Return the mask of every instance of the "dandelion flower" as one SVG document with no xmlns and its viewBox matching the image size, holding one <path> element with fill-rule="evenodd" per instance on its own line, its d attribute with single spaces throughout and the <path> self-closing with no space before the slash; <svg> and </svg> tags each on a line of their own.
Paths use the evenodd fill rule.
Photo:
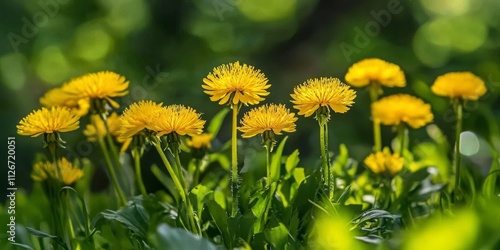
<svg viewBox="0 0 500 250">
<path fill-rule="evenodd" d="M 68 108 L 64 107 L 55 106 L 49 109 L 44 107 L 33 112 L 27 116 L 22 119 L 17 126 L 17 133 L 21 135 L 36 137 L 42 134 L 48 134 L 58 132 L 67 132 L 72 131 L 78 129 L 79 125 L 79 117 L 73 113 Z"/>
<path fill-rule="evenodd" d="M 79 116 L 84 116 L 88 113 L 90 105 L 88 98 L 80 99 L 75 99 L 70 95 L 64 92 L 62 88 L 55 88 L 46 92 L 40 99 L 40 103 L 45 107 L 49 108 L 55 106 L 64 106 L 70 108 L 72 112 L 73 112 Z"/>
<path fill-rule="evenodd" d="M 291 102 L 296 105 L 292 106 L 300 111 L 298 114 L 308 117 L 315 113 L 320 107 L 328 107 L 339 113 L 345 113 L 354 102 L 353 100 L 356 96 L 356 92 L 336 78 L 323 78 L 310 79 L 294 88 L 294 93 L 290 95 L 293 99 Z"/>
<path fill-rule="evenodd" d="M 62 88 L 64 92 L 76 99 L 83 99 L 87 98 L 92 99 L 105 99 L 115 108 L 119 107 L 118 103 L 111 99 L 114 97 L 119 97 L 128 94 L 128 90 L 129 82 L 122 76 L 116 73 L 108 71 L 101 71 L 103 72 L 91 73 L 76 78 L 63 85 Z"/>
<path fill-rule="evenodd" d="M 186 140 L 186 144 L 191 148 L 198 149 L 205 148 L 210 149 L 211 147 L 211 142 L 213 138 L 213 135 L 208 133 L 202 133 L 198 135 L 196 134 L 192 135 L 191 138 Z"/>
<path fill-rule="evenodd" d="M 43 181 L 49 179 L 59 181 L 57 167 L 53 162 L 47 161 L 43 161 L 35 164 L 31 176 L 34 181 Z M 59 158 L 58 163 L 62 177 L 61 179 L 65 185 L 70 185 L 75 182 L 82 177 L 84 173 L 81 169 L 74 165 L 65 158 L 64 157 L 60 159 Z"/>
<path fill-rule="evenodd" d="M 266 131 L 271 131 L 275 134 L 280 135 L 284 132 L 295 132 L 295 122 L 298 120 L 294 113 L 290 113 L 290 110 L 286 108 L 284 104 L 267 104 L 256 108 L 252 108 L 249 112 L 245 113 L 241 121 L 242 126 L 238 129 L 243 132 L 242 137 L 247 138 L 252 137 L 259 134 L 262 134 Z"/>
<path fill-rule="evenodd" d="M 349 68 L 347 73 L 345 77 L 346 82 L 352 86 L 357 87 L 363 87 L 368 85 L 372 83 L 377 83 L 387 87 L 403 87 L 406 85 L 405 76 L 403 72 L 398 65 L 393 64 L 377 58 L 368 58 L 370 59 L 365 59 L 354 64 Z"/>
<path fill-rule="evenodd" d="M 107 133 L 105 125 L 100 115 L 92 115 L 90 119 L 92 122 L 86 126 L 86 129 L 82 133 L 87 137 L 89 141 L 97 141 L 97 139 L 106 136 Z M 111 136 L 116 137 L 119 135 L 119 131 L 121 127 L 121 121 L 120 116 L 113 112 L 107 119 L 107 125 Z"/>
<path fill-rule="evenodd" d="M 425 103 L 419 98 L 406 94 L 397 94 L 380 99 L 372 104 L 372 114 L 374 119 L 385 125 L 398 125 L 401 123 L 405 123 L 415 129 L 422 127 L 433 120 L 433 116 L 430 105 Z"/>
<path fill-rule="evenodd" d="M 483 81 L 478 77 L 470 72 L 450 72 L 452 73 L 447 73 L 438 77 L 435 81 L 431 88 L 432 92 L 437 95 L 442 96 L 446 96 L 452 98 L 460 98 L 466 100 L 476 100 L 487 92 L 487 89 Z"/>
<path fill-rule="evenodd" d="M 234 63 L 226 64 L 214 68 L 213 72 L 210 72 L 207 77 L 203 79 L 204 85 L 201 86 L 206 90 L 204 92 L 210 96 L 211 101 L 218 101 L 220 105 L 228 103 L 235 105 L 241 103 L 247 105 L 249 104 L 254 105 L 265 99 L 262 97 L 269 95 L 269 91 L 266 91 L 270 86 L 267 79 L 263 73 L 251 66 L 245 64 L 241 65 L 238 61 Z"/>
<path fill-rule="evenodd" d="M 154 130 L 158 132 L 156 136 L 160 136 L 176 132 L 175 133 L 179 135 L 190 135 L 203 133 L 202 132 L 205 122 L 205 121 L 200 119 L 201 114 L 197 113 L 195 110 L 190 107 L 186 107 L 182 105 L 171 105 L 164 108 L 159 117 L 153 126 Z"/>
<path fill-rule="evenodd" d="M 145 101 L 144 100 L 131 104 L 123 113 L 121 119 L 121 128 L 119 134 L 119 138 L 123 140 L 130 138 L 144 130 L 149 130 L 154 131 L 153 127 L 157 121 L 160 115 L 163 111 L 162 103 L 158 104 L 152 101 Z"/>
<path fill-rule="evenodd" d="M 388 173 L 393 176 L 400 172 L 403 167 L 404 158 L 400 157 L 398 153 L 391 154 L 389 150 L 384 150 L 383 152 L 379 152 L 373 153 L 366 157 L 364 161 L 365 165 L 373 172 L 376 174 L 381 174 Z"/>
</svg>

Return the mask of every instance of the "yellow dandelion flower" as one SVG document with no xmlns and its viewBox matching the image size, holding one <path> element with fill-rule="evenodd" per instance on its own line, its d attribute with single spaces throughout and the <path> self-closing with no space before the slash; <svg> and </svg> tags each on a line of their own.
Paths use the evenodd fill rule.
<svg viewBox="0 0 500 250">
<path fill-rule="evenodd" d="M 433 116 L 430 105 L 425 103 L 419 98 L 406 94 L 398 94 L 383 98 L 373 103 L 371 107 L 373 119 L 385 125 L 398 125 L 401 123 L 405 123 L 415 129 L 422 127 L 433 120 Z"/>
<path fill-rule="evenodd" d="M 70 108 L 73 112 L 79 116 L 84 116 L 88 113 L 90 105 L 88 98 L 80 99 L 75 99 L 70 95 L 69 95 L 60 88 L 55 88 L 46 92 L 40 99 L 40 104 L 45 107 L 49 108 L 55 106 L 64 106 Z"/>
<path fill-rule="evenodd" d="M 483 81 L 478 77 L 470 72 L 450 72 L 452 73 L 447 73 L 438 77 L 435 81 L 431 88 L 432 92 L 437 95 L 442 96 L 453 98 L 460 98 L 466 100 L 476 100 L 487 92 L 487 89 Z"/>
<path fill-rule="evenodd" d="M 64 107 L 55 106 L 49 109 L 44 107 L 33 112 L 27 116 L 22 119 L 17 126 L 17 133 L 21 135 L 36 137 L 42 134 L 48 134 L 58 132 L 67 132 L 75 130 L 79 128 L 79 117 L 73 113 L 68 108 Z"/>
<path fill-rule="evenodd" d="M 400 157 L 398 153 L 391 154 L 390 150 L 384 150 L 383 152 L 379 152 L 373 153 L 366 157 L 364 161 L 365 165 L 373 172 L 377 174 L 381 174 L 388 173 L 393 176 L 400 172 L 403 167 L 404 158 Z"/>
<path fill-rule="evenodd" d="M 92 122 L 86 126 L 86 129 L 82 133 L 87 137 L 89 141 L 96 141 L 100 138 L 104 137 L 107 134 L 105 125 L 100 115 L 92 115 L 90 119 Z M 113 112 L 107 119 L 107 125 L 111 136 L 116 137 L 119 135 L 119 131 L 121 127 L 121 121 L 120 116 Z"/>
<path fill-rule="evenodd" d="M 204 92 L 210 96 L 211 101 L 219 101 L 219 104 L 223 104 L 228 103 L 236 105 L 240 103 L 247 105 L 249 104 L 254 105 L 265 99 L 262 97 L 269 95 L 269 91 L 266 91 L 270 86 L 267 79 L 263 73 L 251 66 L 245 64 L 241 65 L 238 61 L 234 63 L 226 64 L 214 68 L 213 72 L 210 72 L 207 77 L 203 79 L 204 85 L 201 86 L 206 90 Z"/>
<path fill-rule="evenodd" d="M 123 113 L 121 119 L 121 126 L 119 134 L 119 139 L 124 140 L 130 138 L 144 130 L 149 130 L 154 131 L 153 127 L 157 121 L 160 115 L 163 111 L 162 103 L 156 103 L 152 101 L 145 101 L 144 100 L 131 104 Z"/>
<path fill-rule="evenodd" d="M 404 87 L 406 84 L 405 76 L 403 72 L 399 66 L 385 61 L 377 58 L 369 58 L 358 62 L 354 64 L 349 68 L 347 73 L 345 77 L 346 82 L 352 86 L 357 87 L 363 87 L 368 85 L 372 83 L 377 83 L 387 87 Z"/>
<path fill-rule="evenodd" d="M 58 175 L 57 166 L 53 162 L 47 161 L 43 161 L 35 164 L 31 176 L 34 181 L 43 181 L 48 179 L 52 179 L 57 181 L 59 180 Z M 82 177 L 84 173 L 81 169 L 74 165 L 65 158 L 64 157 L 60 159 L 59 158 L 58 163 L 63 183 L 67 185 L 70 185 L 75 182 Z"/>
<path fill-rule="evenodd" d="M 290 95 L 293 99 L 291 102 L 295 104 L 293 107 L 299 110 L 299 114 L 308 117 L 315 113 L 320 107 L 328 107 L 339 113 L 345 113 L 354 102 L 353 100 L 356 96 L 356 92 L 336 78 L 327 78 L 323 77 L 318 79 L 319 78 L 310 79 L 294 88 L 294 93 Z"/>
<path fill-rule="evenodd" d="M 119 107 L 118 103 L 110 98 L 127 95 L 128 91 L 129 82 L 122 76 L 116 73 L 108 71 L 101 71 L 103 72 L 90 73 L 71 80 L 62 86 L 62 90 L 69 95 L 76 99 L 105 99 L 115 108 Z"/>
<path fill-rule="evenodd" d="M 158 132 L 156 136 L 160 136 L 176 132 L 175 133 L 179 135 L 186 135 L 201 134 L 206 121 L 200 119 L 201 114 L 196 112 L 195 110 L 190 107 L 186 107 L 182 105 L 171 105 L 165 107 L 162 112 L 157 121 L 153 126 L 154 130 Z"/>
<path fill-rule="evenodd" d="M 286 108 L 284 104 L 267 104 L 259 107 L 251 109 L 249 112 L 245 113 L 241 121 L 242 126 L 238 128 L 243 133 L 241 137 L 246 138 L 252 137 L 259 134 L 262 134 L 266 131 L 271 131 L 275 134 L 280 135 L 284 132 L 295 132 L 295 123 L 298 119 L 294 113 L 290 113 L 290 110 Z"/>
<path fill-rule="evenodd" d="M 186 144 L 191 148 L 198 149 L 205 148 L 210 149 L 211 147 L 211 142 L 213 138 L 213 135 L 208 133 L 202 133 L 198 135 L 196 134 L 191 136 L 191 138 L 186 140 Z"/>
</svg>

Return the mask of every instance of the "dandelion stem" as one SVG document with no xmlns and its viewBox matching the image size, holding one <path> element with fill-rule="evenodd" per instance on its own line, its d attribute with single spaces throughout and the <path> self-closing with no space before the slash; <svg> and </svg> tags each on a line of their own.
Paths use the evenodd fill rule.
<svg viewBox="0 0 500 250">
<path fill-rule="evenodd" d="M 238 211 L 238 170 L 237 147 L 237 117 L 240 105 L 238 104 L 234 105 L 233 103 L 232 107 L 233 111 L 232 122 L 232 136 L 231 143 L 232 155 L 231 182 L 232 204 L 231 217 L 235 217 Z"/>
<path fill-rule="evenodd" d="M 154 145 L 157 151 L 173 181 L 176 188 L 179 192 L 180 197 L 182 202 L 186 207 L 188 210 L 187 215 L 191 220 L 193 215 L 192 211 L 192 207 L 189 204 L 187 196 L 186 191 L 184 188 L 184 186 L 179 179 L 179 178 L 176 173 L 176 172 L 168 160 L 164 152 L 161 147 L 158 137 L 154 136 L 152 136 L 153 145 Z M 197 227 L 193 227 L 193 223 L 195 223 L 191 221 L 190 223 L 191 223 L 192 230 L 197 230 Z M 197 233 L 198 234 L 199 233 L 195 231 L 195 233 Z"/>
<path fill-rule="evenodd" d="M 454 102 L 455 110 L 457 115 L 457 119 L 455 139 L 454 162 L 455 180 L 454 201 L 457 202 L 462 199 L 461 193 L 460 180 L 461 180 L 460 175 L 461 166 L 460 143 L 460 135 L 462 131 L 462 120 L 463 116 L 462 111 L 462 105 L 458 99 L 455 99 Z"/>
<path fill-rule="evenodd" d="M 372 114 L 373 123 L 374 141 L 374 152 L 380 152 L 382 148 L 381 135 L 380 122 L 374 119 Z M 372 104 L 378 100 L 378 94 L 380 86 L 376 83 L 372 83 L 369 88 L 370 99 Z"/>
<path fill-rule="evenodd" d="M 99 137 L 98 139 L 100 147 L 101 147 L 106 163 L 107 169 L 111 178 L 111 180 L 116 191 L 118 195 L 118 199 L 121 206 L 127 205 L 127 201 L 123 192 L 120 187 L 117 179 L 116 176 L 113 165 L 110 158 L 108 150 L 102 137 Z"/>
<path fill-rule="evenodd" d="M 267 172 L 266 187 L 270 187 L 271 183 L 271 147 L 267 145 L 265 145 L 266 151 L 266 160 Z"/>
<path fill-rule="evenodd" d="M 135 170 L 138 187 L 143 197 L 143 199 L 146 198 L 147 194 L 145 186 L 143 182 L 141 170 L 141 165 L 140 160 L 141 156 L 138 148 L 134 148 L 132 155 L 134 159 Z"/>
<path fill-rule="evenodd" d="M 328 195 L 330 199 L 333 198 L 333 189 L 331 177 L 330 169 L 327 156 L 328 154 L 327 142 L 328 138 L 326 138 L 327 130 L 327 123 L 325 122 L 321 122 L 322 118 L 320 118 L 319 120 L 318 118 L 320 129 L 320 146 L 322 162 L 323 173 L 323 177 L 325 185 L 326 186 Z"/>
<path fill-rule="evenodd" d="M 201 229 L 199 225 L 195 222 L 194 215 L 194 211 L 191 203 L 188 197 L 186 197 L 186 202 L 187 216 L 191 225 L 192 231 L 193 229 L 196 234 L 201 234 Z M 171 148 L 171 150 L 172 154 L 175 160 L 175 164 L 177 169 L 180 176 L 179 177 L 180 181 L 184 186 L 183 185 L 185 191 L 187 189 L 186 186 L 183 176 L 182 166 L 180 161 L 178 145 Z M 171 144 L 176 144 L 179 142 L 175 142 Z"/>
<path fill-rule="evenodd" d="M 400 156 L 404 156 L 403 155 L 405 148 L 406 127 L 402 122 L 398 127 L 398 138 L 400 143 L 399 154 Z"/>
</svg>

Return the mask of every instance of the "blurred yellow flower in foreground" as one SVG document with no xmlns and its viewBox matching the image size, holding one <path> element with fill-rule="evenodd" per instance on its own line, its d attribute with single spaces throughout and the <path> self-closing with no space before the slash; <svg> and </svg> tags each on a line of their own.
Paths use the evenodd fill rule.
<svg viewBox="0 0 500 250">
<path fill-rule="evenodd" d="M 466 100 L 476 100 L 487 92 L 487 89 L 483 81 L 478 77 L 470 72 L 450 72 L 452 73 L 447 73 L 438 77 L 435 81 L 431 88 L 432 92 L 437 95 L 442 96 L 453 98 L 460 98 Z"/>
<path fill-rule="evenodd" d="M 119 107 L 118 103 L 111 99 L 114 97 L 119 97 L 128 94 L 128 90 L 129 82 L 122 76 L 114 72 L 108 71 L 103 71 L 95 73 L 90 73 L 73 79 L 63 85 L 62 90 L 75 99 L 83 99 L 87 98 L 92 99 L 105 99 L 115 108 Z"/>
<path fill-rule="evenodd" d="M 75 115 L 69 108 L 64 107 L 54 106 L 49 109 L 44 107 L 35 111 L 34 111 L 27 116 L 22 119 L 17 126 L 17 133 L 21 135 L 36 137 L 42 134 L 48 134 L 58 132 L 67 132 L 75 130 L 79 128 L 79 116 Z"/>
<path fill-rule="evenodd" d="M 211 101 L 219 101 L 219 104 L 223 104 L 228 103 L 236 105 L 240 103 L 247 105 L 249 104 L 254 105 L 265 99 L 262 97 L 269 95 L 269 91 L 266 91 L 270 86 L 267 79 L 263 73 L 251 66 L 245 64 L 241 65 L 238 61 L 234 63 L 225 64 L 215 68 L 209 73 L 207 77 L 203 79 L 204 85 L 202 85 L 204 92 L 210 96 Z"/>
<path fill-rule="evenodd" d="M 369 58 L 360 61 L 352 65 L 348 70 L 347 74 L 345 75 L 345 79 L 347 83 L 355 87 L 363 87 L 368 85 L 374 83 L 380 84 L 387 87 L 404 87 L 406 84 L 405 76 L 403 72 L 399 66 L 385 61 L 377 58 Z"/>
<path fill-rule="evenodd" d="M 415 129 L 425 125 L 433 120 L 433 116 L 430 105 L 425 103 L 419 98 L 406 94 L 398 94 L 383 98 L 373 103 L 371 107 L 373 119 L 385 125 L 398 125 L 401 123 L 405 123 Z"/>
<path fill-rule="evenodd" d="M 211 142 L 213 138 L 213 135 L 208 133 L 202 133 L 198 135 L 196 134 L 192 135 L 190 139 L 189 137 L 186 141 L 187 146 L 188 146 L 191 148 L 199 149 L 204 148 L 210 149 L 211 147 Z"/>
<path fill-rule="evenodd" d="M 57 181 L 59 180 L 57 168 L 55 163 L 48 161 L 44 161 L 42 162 L 37 162 L 34 166 L 31 176 L 34 181 L 43 181 L 48 179 L 52 179 Z M 83 172 L 79 167 L 75 166 L 64 157 L 60 159 L 59 158 L 58 163 L 62 177 L 61 179 L 65 185 L 69 185 L 73 183 L 79 179 L 83 176 Z"/>
<path fill-rule="evenodd" d="M 62 90 L 62 88 L 55 88 L 46 92 L 40 99 L 40 103 L 45 107 L 49 108 L 55 106 L 64 106 L 70 108 L 73 112 L 79 116 L 84 116 L 88 113 L 90 105 L 88 98 L 80 99 L 75 99 L 70 95 L 69 95 Z"/>
<path fill-rule="evenodd" d="M 100 115 L 92 115 L 90 119 L 91 119 L 91 123 L 87 125 L 85 131 L 84 129 L 83 134 L 87 137 L 89 141 L 96 141 L 100 138 L 104 137 L 107 134 L 105 125 Z M 119 135 L 119 131 L 121 127 L 121 121 L 120 116 L 113 112 L 107 119 L 107 125 L 111 136 L 116 137 Z"/>
<path fill-rule="evenodd" d="M 119 133 L 119 139 L 124 140 L 130 138 L 144 130 L 149 130 L 154 131 L 153 127 L 158 120 L 160 113 L 164 112 L 162 105 L 162 103 L 157 103 L 150 101 L 141 100 L 141 101 L 132 104 L 125 109 L 121 117 L 121 127 Z"/>
<path fill-rule="evenodd" d="M 365 165 L 373 172 L 377 174 L 381 174 L 388 173 L 393 176 L 400 172 L 403 167 L 404 158 L 400 157 L 398 153 L 391 154 L 390 150 L 385 149 L 383 152 L 379 152 L 373 153 L 366 157 L 364 161 Z"/>
<path fill-rule="evenodd" d="M 339 113 L 345 113 L 354 102 L 353 100 L 356 96 L 356 92 L 336 78 L 329 78 L 324 77 L 320 78 L 309 79 L 305 82 L 295 87 L 294 92 L 291 96 L 293 100 L 291 101 L 294 105 L 294 108 L 299 110 L 298 114 L 308 117 L 315 113 L 320 107 L 328 107 Z"/>
<path fill-rule="evenodd" d="M 155 123 L 153 125 L 153 130 L 158 132 L 156 136 L 160 136 L 172 133 L 175 133 L 179 135 L 186 135 L 201 134 L 206 121 L 200 119 L 201 114 L 196 112 L 193 108 L 180 105 L 172 105 L 164 107 Z"/>
<path fill-rule="evenodd" d="M 284 104 L 267 104 L 256 108 L 252 108 L 249 112 L 245 113 L 241 121 L 242 126 L 238 128 L 242 133 L 243 131 L 242 137 L 245 138 L 253 137 L 253 136 L 264 133 L 266 131 L 271 131 L 275 134 L 280 135 L 284 132 L 295 132 L 295 123 L 298 119 L 294 113 L 290 113 L 290 110 L 286 108 Z"/>
<path fill-rule="evenodd" d="M 364 249 L 364 248 L 354 236 L 349 227 L 350 223 L 350 216 L 344 212 L 337 213 L 337 211 L 331 211 L 332 216 L 324 215 L 320 215 L 314 222 L 311 234 L 310 233 L 311 241 L 315 244 L 313 249 L 322 250 L 341 250 Z"/>
</svg>

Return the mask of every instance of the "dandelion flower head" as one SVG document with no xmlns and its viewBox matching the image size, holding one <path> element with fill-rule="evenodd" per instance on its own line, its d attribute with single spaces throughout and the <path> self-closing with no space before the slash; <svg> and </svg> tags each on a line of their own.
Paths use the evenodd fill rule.
<svg viewBox="0 0 500 250">
<path fill-rule="evenodd" d="M 372 83 L 378 83 L 384 86 L 389 87 L 404 87 L 406 84 L 405 76 L 403 72 L 399 66 L 385 61 L 377 58 L 369 58 L 360 61 L 354 64 L 349 68 L 347 73 L 345 77 L 346 82 L 351 85 L 355 87 L 363 87 L 368 85 Z"/>
<path fill-rule="evenodd" d="M 291 96 L 293 100 L 291 102 L 296 105 L 292 106 L 299 110 L 298 114 L 308 117 L 315 113 L 320 107 L 328 107 L 338 113 L 344 113 L 348 111 L 350 106 L 354 103 L 354 99 L 356 96 L 356 92 L 347 85 L 343 84 L 338 78 L 329 78 L 324 77 L 318 78 L 310 79 L 294 88 L 294 92 Z"/>
<path fill-rule="evenodd" d="M 42 134 L 48 134 L 58 132 L 67 132 L 75 130 L 79 128 L 79 119 L 80 117 L 73 113 L 69 108 L 57 106 L 52 106 L 54 107 L 48 108 L 42 107 L 42 108 L 32 112 L 27 116 L 22 119 L 17 126 L 17 133 L 21 135 L 36 137 Z"/>
<path fill-rule="evenodd" d="M 427 124 L 433 120 L 433 116 L 430 105 L 425 103 L 419 98 L 406 94 L 398 94 L 385 97 L 373 103 L 371 107 L 373 119 L 385 125 L 398 125 L 401 123 L 405 123 L 415 129 L 419 128 Z"/>
<path fill-rule="evenodd" d="M 104 122 L 100 116 L 101 115 L 92 115 L 90 118 L 92 122 L 86 126 L 86 128 L 82 133 L 87 137 L 89 141 L 96 141 L 100 138 L 104 137 L 107 133 L 107 131 Z M 108 116 L 106 121 L 111 136 L 116 137 L 118 136 L 120 131 L 121 125 L 121 120 L 119 115 L 113 112 L 112 114 Z"/>
<path fill-rule="evenodd" d="M 31 176 L 34 181 L 43 181 L 48 179 L 52 179 L 57 181 L 59 180 L 58 175 L 57 167 L 55 163 L 48 161 L 40 161 L 42 162 L 37 162 L 34 166 Z M 65 158 L 64 157 L 60 159 L 59 158 L 58 163 L 62 177 L 61 179 L 65 185 L 70 185 L 75 182 L 83 176 L 83 171 L 78 167 L 74 165 Z"/>
<path fill-rule="evenodd" d="M 211 147 L 211 142 L 213 138 L 213 135 L 209 133 L 202 133 L 200 134 L 195 134 L 186 140 L 186 144 L 191 148 L 199 149 L 204 148 L 210 149 Z"/>
<path fill-rule="evenodd" d="M 62 88 L 53 88 L 45 93 L 40 99 L 40 104 L 45 107 L 49 108 L 55 106 L 64 106 L 70 108 L 73 112 L 79 116 L 84 116 L 88 113 L 90 105 L 89 103 L 89 99 L 87 98 L 80 99 L 76 99 L 64 92 Z"/>
<path fill-rule="evenodd" d="M 202 86 L 206 94 L 210 95 L 211 101 L 218 101 L 220 105 L 228 103 L 236 105 L 241 103 L 247 105 L 254 105 L 265 99 L 263 97 L 270 94 L 267 90 L 270 86 L 267 79 L 263 73 L 251 66 L 244 64 L 242 65 L 238 62 L 221 65 L 213 69 L 213 72 L 210 72 L 207 77 L 203 79 L 204 84 Z"/>
<path fill-rule="evenodd" d="M 132 104 L 125 109 L 121 117 L 121 127 L 119 133 L 119 139 L 124 140 L 132 137 L 142 131 L 147 130 L 154 131 L 154 126 L 157 122 L 160 115 L 163 111 L 162 103 L 157 103 L 150 101 L 141 100 L 141 101 Z"/>
<path fill-rule="evenodd" d="M 389 173 L 393 176 L 400 172 L 403 167 L 404 158 L 400 157 L 398 153 L 391 154 L 389 150 L 384 150 L 383 152 L 379 152 L 373 153 L 366 157 L 364 161 L 365 165 L 373 172 L 377 174 Z"/>
<path fill-rule="evenodd" d="M 267 104 L 256 108 L 251 109 L 249 112 L 245 113 L 241 121 L 242 126 L 238 128 L 242 133 L 243 131 L 242 137 L 245 138 L 253 137 L 253 136 L 264 133 L 266 131 L 271 131 L 277 135 L 281 135 L 283 131 L 289 133 L 295 131 L 295 123 L 298 118 L 286 108 L 284 104 Z"/>
<path fill-rule="evenodd" d="M 200 120 L 201 114 L 196 112 L 193 108 L 180 105 L 170 105 L 163 108 L 161 112 L 159 117 L 153 126 L 153 130 L 158 131 L 157 136 L 160 136 L 176 132 L 175 133 L 179 135 L 187 135 L 201 134 L 206 121 L 201 119 Z"/>
<path fill-rule="evenodd" d="M 470 72 L 450 72 L 452 73 L 447 73 L 438 77 L 435 81 L 431 88 L 432 92 L 437 95 L 442 96 L 453 98 L 460 98 L 466 100 L 476 100 L 487 92 L 487 89 L 483 81 L 478 77 Z"/>
<path fill-rule="evenodd" d="M 89 73 L 71 80 L 62 86 L 62 90 L 74 98 L 79 99 L 89 98 L 92 99 L 105 99 L 115 108 L 119 107 L 118 103 L 111 98 L 127 95 L 128 91 L 129 82 L 122 76 L 114 72 L 108 71 L 103 71 L 95 73 Z"/>
</svg>

